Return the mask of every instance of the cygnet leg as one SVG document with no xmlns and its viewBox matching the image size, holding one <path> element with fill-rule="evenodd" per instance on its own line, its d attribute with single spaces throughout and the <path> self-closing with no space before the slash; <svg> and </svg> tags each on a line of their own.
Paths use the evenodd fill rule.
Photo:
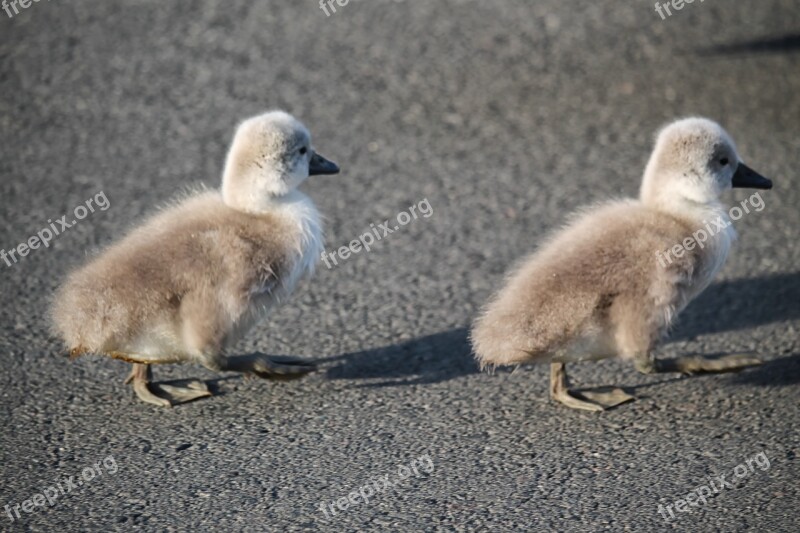
<svg viewBox="0 0 800 533">
<path fill-rule="evenodd" d="M 190 380 L 185 388 L 163 384 L 152 384 L 152 371 L 149 364 L 134 363 L 131 372 L 124 382 L 127 384 L 132 382 L 134 390 L 139 398 L 144 402 L 165 407 L 170 407 L 175 404 L 185 403 L 203 397 L 212 395 L 204 381 L 196 380 Z"/>
<path fill-rule="evenodd" d="M 316 364 L 292 357 L 284 356 L 270 356 L 260 353 L 256 354 L 226 357 L 218 362 L 219 366 L 218 370 L 227 371 L 233 371 L 248 374 L 252 374 L 264 379 L 283 380 L 297 379 L 311 372 L 316 369 Z"/>
<path fill-rule="evenodd" d="M 570 392 L 564 363 L 555 363 L 551 364 L 551 398 L 571 408 L 593 411 L 601 411 L 636 399 L 618 388 L 606 392 L 584 391 L 577 393 Z"/>
<path fill-rule="evenodd" d="M 674 372 L 689 374 L 734 372 L 750 367 L 759 365 L 763 362 L 754 356 L 747 354 L 731 354 L 716 358 L 708 358 L 700 356 L 688 356 L 671 359 L 654 359 L 650 354 L 635 358 L 635 367 L 641 372 L 647 374 L 653 373 Z"/>
</svg>

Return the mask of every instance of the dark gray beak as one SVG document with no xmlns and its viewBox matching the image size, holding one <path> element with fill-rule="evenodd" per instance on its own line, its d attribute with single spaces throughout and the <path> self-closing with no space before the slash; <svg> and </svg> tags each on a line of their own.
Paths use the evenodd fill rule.
<svg viewBox="0 0 800 533">
<path fill-rule="evenodd" d="M 769 179 L 762 176 L 744 164 L 740 162 L 732 179 L 732 187 L 737 188 L 770 189 L 772 188 L 772 181 Z"/>
<path fill-rule="evenodd" d="M 322 156 L 316 152 L 313 151 L 309 165 L 309 176 L 318 175 L 324 175 L 337 174 L 340 170 L 338 165 Z"/>
</svg>

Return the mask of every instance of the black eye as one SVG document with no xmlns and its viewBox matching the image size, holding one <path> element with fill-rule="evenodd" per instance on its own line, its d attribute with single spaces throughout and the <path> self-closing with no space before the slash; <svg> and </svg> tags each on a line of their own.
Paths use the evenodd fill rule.
<svg viewBox="0 0 800 533">
<path fill-rule="evenodd" d="M 307 152 L 307 148 L 305 147 L 301 147 L 303 148 L 300 148 L 299 152 L 301 155 L 305 155 Z"/>
<path fill-rule="evenodd" d="M 723 166 L 727 165 L 729 162 L 728 158 L 723 158 L 719 161 L 722 166 Z"/>
</svg>

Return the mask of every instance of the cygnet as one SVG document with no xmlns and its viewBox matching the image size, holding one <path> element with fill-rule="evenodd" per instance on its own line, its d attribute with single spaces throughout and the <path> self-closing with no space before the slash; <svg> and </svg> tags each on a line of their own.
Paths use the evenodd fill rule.
<svg viewBox="0 0 800 533">
<path fill-rule="evenodd" d="M 311 274 L 322 251 L 322 227 L 316 206 L 296 188 L 310 175 L 337 174 L 340 168 L 314 151 L 307 127 L 285 112 L 273 111 L 248 119 L 238 127 L 226 159 L 221 189 L 197 192 L 158 213 L 67 277 L 54 299 L 51 312 L 55 330 L 73 357 L 86 353 L 107 355 L 134 364 L 128 379 L 140 400 L 165 407 L 212 394 L 204 382 L 193 380 L 185 388 L 151 383 L 151 364 L 194 362 L 216 371 L 233 371 L 265 378 L 294 378 L 312 371 L 315 365 L 295 358 L 271 357 L 263 354 L 229 355 L 230 350 L 247 331 L 290 295 L 300 279 Z"/>
<path fill-rule="evenodd" d="M 640 372 L 678 372 L 687 373 L 731 371 L 760 363 L 758 359 L 744 354 L 733 354 L 721 358 L 683 357 L 672 360 L 654 360 L 653 350 L 687 304 L 706 288 L 725 261 L 736 235 L 727 212 L 718 197 L 732 187 L 770 189 L 773 183 L 744 165 L 730 136 L 716 122 L 701 118 L 687 118 L 671 123 L 660 131 L 644 174 L 639 198 L 608 202 L 581 212 L 510 272 L 504 287 L 493 296 L 473 326 L 471 338 L 480 366 L 551 362 L 551 398 L 573 408 L 598 411 L 635 399 L 622 390 L 577 392 L 569 390 L 564 363 L 615 357 L 633 360 Z"/>
</svg>

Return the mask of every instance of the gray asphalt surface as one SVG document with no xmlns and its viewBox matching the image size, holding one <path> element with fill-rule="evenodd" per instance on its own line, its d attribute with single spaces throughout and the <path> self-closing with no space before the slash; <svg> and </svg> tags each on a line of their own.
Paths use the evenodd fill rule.
<svg viewBox="0 0 800 533">
<path fill-rule="evenodd" d="M 104 1 L 34 3 L 11 20 L 0 10 L 0 247 L 11 249 L 102 190 L 110 202 L 15 264 L 0 263 L 0 402 L 2 406 L 0 506 L 18 505 L 73 475 L 84 483 L 13 521 L 2 508 L 0 531 L 257 531 L 501 531 L 524 530 L 591 531 L 796 531 L 800 502 L 797 479 L 800 294 L 797 167 L 800 135 L 800 11 L 793 0 L 697 1 L 662 21 L 650 2 L 540 0 L 352 1 L 327 17 L 316 2 Z M 319 359 L 322 368 L 305 380 L 285 383 L 243 379 L 190 366 L 156 367 L 156 380 L 198 377 L 211 380 L 219 396 L 166 410 L 142 404 L 122 382 L 129 365 L 93 356 L 69 362 L 46 328 L 47 300 L 67 271 L 193 183 L 217 186 L 226 149 L 237 121 L 270 108 L 285 108 L 309 125 L 319 151 L 342 164 L 342 175 L 311 179 L 303 186 L 327 218 L 327 249 L 337 248 L 426 198 L 434 214 L 419 218 L 334 269 L 325 268 L 240 346 L 242 354 L 254 350 Z M 757 351 L 768 363 L 740 374 L 694 377 L 639 375 L 630 365 L 614 361 L 572 366 L 571 377 L 581 386 L 621 385 L 640 399 L 604 414 L 575 412 L 549 402 L 547 366 L 480 374 L 471 357 L 465 328 L 514 260 L 532 249 L 576 207 L 617 195 L 635 195 L 655 130 L 665 122 L 692 113 L 717 119 L 732 133 L 749 164 L 775 181 L 762 209 L 736 222 L 741 240 L 718 279 L 687 311 L 659 356 Z M 720 473 L 731 482 L 736 466 L 761 453 L 769 460 L 702 504 L 665 522 L 657 507 L 675 502 Z M 332 514 L 319 508 L 388 475 L 395 485 Z M 433 466 L 400 481 L 414 460 L 425 455 Z M 737 203 L 751 193 L 735 190 L 725 200 Z"/>
</svg>

